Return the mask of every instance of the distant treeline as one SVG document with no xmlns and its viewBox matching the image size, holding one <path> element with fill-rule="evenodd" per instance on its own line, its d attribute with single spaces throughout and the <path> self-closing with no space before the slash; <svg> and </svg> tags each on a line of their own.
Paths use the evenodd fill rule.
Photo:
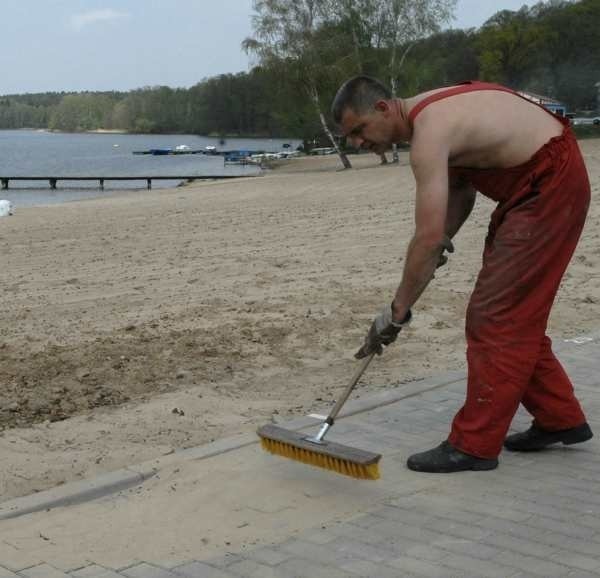
<svg viewBox="0 0 600 578">
<path fill-rule="evenodd" d="M 299 87 L 302 81 L 296 67 L 278 61 L 271 66 L 256 67 L 247 73 L 227 74 L 207 79 L 190 88 L 149 87 L 127 92 L 50 93 L 0 96 L 0 129 L 43 128 L 65 131 L 82 131 L 100 129 L 118 129 L 141 133 L 188 133 L 209 135 L 282 136 L 312 140 L 321 134 L 321 127 L 312 107 Z M 566 103 L 570 111 L 596 109 L 600 76 L 600 0 L 552 0 L 516 11 L 500 11 L 479 29 L 446 31 L 421 40 L 410 46 L 398 75 L 399 94 L 406 95 L 467 79 L 480 79 L 499 82 L 515 88 L 551 96 Z M 339 68 L 329 70 L 319 91 L 326 110 L 336 88 L 343 79 L 357 72 L 349 66 L 351 47 L 342 40 L 339 44 Z M 383 48 L 366 47 L 362 69 L 385 80 L 389 77 L 387 65 L 389 59 Z M 339 29 L 340 39 L 344 38 L 344 31 Z"/>
<path fill-rule="evenodd" d="M 259 67 L 248 73 L 229 74 L 207 79 L 190 88 L 148 87 L 126 92 L 95 92 L 27 94 L 0 97 L 0 128 L 44 128 L 63 131 L 86 131 L 98 129 L 119 129 L 137 133 L 174 133 L 268 135 L 283 134 L 293 136 L 297 132 L 288 123 L 293 123 L 293 113 L 282 122 L 274 104 L 277 98 L 272 89 L 281 82 Z"/>
</svg>

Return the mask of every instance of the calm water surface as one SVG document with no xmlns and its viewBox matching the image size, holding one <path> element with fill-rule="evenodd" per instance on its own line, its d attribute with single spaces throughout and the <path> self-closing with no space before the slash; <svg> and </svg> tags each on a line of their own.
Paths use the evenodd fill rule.
<svg viewBox="0 0 600 578">
<path fill-rule="evenodd" d="M 186 145 L 195 150 L 203 150 L 207 146 L 213 146 L 221 150 L 260 150 L 271 152 L 286 150 L 283 145 L 290 144 L 293 151 L 301 142 L 293 139 L 227 139 L 221 143 L 218 139 L 188 135 L 67 134 L 28 130 L 8 131 L 0 130 L 0 177 L 31 176 L 174 176 L 199 176 L 229 174 L 255 174 L 258 170 L 255 166 L 225 165 L 223 157 L 198 155 L 134 155 L 133 151 L 161 148 L 174 148 L 179 145 Z M 146 188 L 146 181 L 120 182 L 105 181 L 105 191 L 99 190 L 97 181 L 81 182 L 59 182 L 57 190 L 51 191 L 47 182 L 11 182 L 9 190 L 0 190 L 0 199 L 9 199 L 16 207 L 52 204 L 80 199 L 111 195 L 117 191 Z M 152 188 L 176 187 L 180 180 L 152 181 Z"/>
</svg>

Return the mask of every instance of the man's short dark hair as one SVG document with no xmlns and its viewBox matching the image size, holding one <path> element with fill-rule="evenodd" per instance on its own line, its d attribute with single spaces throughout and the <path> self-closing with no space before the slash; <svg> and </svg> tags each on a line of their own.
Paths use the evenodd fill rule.
<svg viewBox="0 0 600 578">
<path fill-rule="evenodd" d="M 378 100 L 388 100 L 392 98 L 392 93 L 383 83 L 376 79 L 365 75 L 360 75 L 351 78 L 342 84 L 337 93 L 332 104 L 332 113 L 335 123 L 340 125 L 344 111 L 348 108 L 357 114 L 363 114 L 371 111 Z"/>
</svg>

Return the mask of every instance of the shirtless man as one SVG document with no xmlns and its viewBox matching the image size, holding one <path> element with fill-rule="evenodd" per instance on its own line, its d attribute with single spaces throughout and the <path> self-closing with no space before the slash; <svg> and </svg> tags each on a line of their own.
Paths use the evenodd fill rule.
<svg viewBox="0 0 600 578">
<path fill-rule="evenodd" d="M 380 154 L 396 142 L 410 141 L 410 160 L 416 183 L 415 231 L 408 247 L 402 278 L 392 302 L 375 319 L 356 358 L 382 352 L 411 318 L 411 309 L 432 278 L 436 267 L 445 261 L 444 249 L 452 250 L 451 240 L 470 214 L 477 190 L 497 202 L 485 242 L 482 267 L 469 303 L 466 319 L 468 377 L 466 402 L 454 418 L 449 438 L 436 448 L 409 457 L 408 468 L 425 472 L 447 472 L 496 469 L 502 445 L 513 451 L 535 451 L 556 443 L 572 444 L 588 440 L 593 435 L 573 391 L 573 385 L 553 353 L 546 332 L 547 319 L 560 282 L 582 231 L 590 199 L 590 186 L 579 148 L 567 121 L 500 85 L 473 82 L 431 91 L 406 99 L 393 99 L 387 88 L 375 79 L 361 75 L 345 82 L 337 93 L 332 108 L 334 119 L 351 144 Z M 505 437 L 520 402 L 534 416 L 529 430 Z"/>
</svg>

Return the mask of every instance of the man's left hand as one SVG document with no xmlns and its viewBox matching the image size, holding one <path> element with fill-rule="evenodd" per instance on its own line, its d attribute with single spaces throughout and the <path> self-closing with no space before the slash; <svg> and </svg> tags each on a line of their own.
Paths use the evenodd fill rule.
<svg viewBox="0 0 600 578">
<path fill-rule="evenodd" d="M 445 236 L 442 242 L 442 250 L 440 254 L 436 268 L 441 267 L 447 263 L 448 257 L 444 252 L 453 253 L 454 251 L 454 247 L 452 242 L 448 236 Z"/>
<path fill-rule="evenodd" d="M 412 316 L 410 309 L 404 318 L 401 322 L 394 322 L 392 314 L 392 306 L 388 305 L 376 316 L 366 337 L 363 345 L 355 355 L 355 358 L 360 359 L 374 353 L 381 355 L 383 351 L 383 346 L 387 346 L 394 342 L 403 326 L 409 323 Z"/>
</svg>

